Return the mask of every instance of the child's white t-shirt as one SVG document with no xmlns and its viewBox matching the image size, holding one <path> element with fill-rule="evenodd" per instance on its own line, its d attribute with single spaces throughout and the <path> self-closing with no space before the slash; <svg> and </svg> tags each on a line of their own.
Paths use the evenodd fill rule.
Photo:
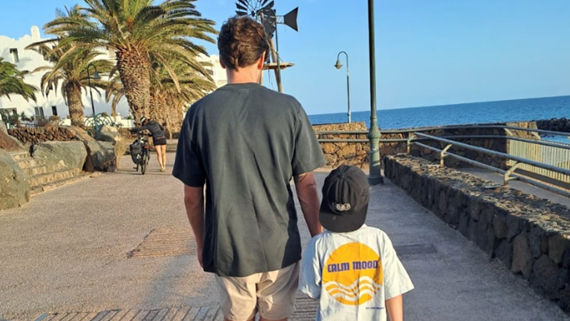
<svg viewBox="0 0 570 321">
<path fill-rule="evenodd" d="M 413 289 L 413 285 L 406 271 L 397 256 L 389 237 L 382 230 L 364 225 L 359 229 L 353 232 L 341 233 L 334 233 L 326 231 L 314 237 L 306 249 L 302 261 L 299 289 L 313 299 L 320 299 L 316 320 L 360 320 L 364 321 L 377 320 L 383 321 L 387 320 L 385 304 L 385 300 L 398 296 Z"/>
</svg>

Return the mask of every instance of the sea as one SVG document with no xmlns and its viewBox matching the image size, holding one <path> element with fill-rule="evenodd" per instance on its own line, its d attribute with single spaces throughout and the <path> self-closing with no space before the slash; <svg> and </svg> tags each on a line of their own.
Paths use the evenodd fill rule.
<svg viewBox="0 0 570 321">
<path fill-rule="evenodd" d="M 541 120 L 559 119 L 563 117 L 570 118 L 570 96 L 535 98 L 458 104 L 437 106 L 377 110 L 377 118 L 378 126 L 382 129 L 397 129 L 438 126 L 495 123 Z M 347 121 L 347 112 L 326 114 L 308 115 L 312 124 L 342 123 Z M 357 111 L 351 113 L 352 122 L 365 122 L 368 128 L 370 123 L 370 111 Z M 545 136 L 545 139 L 569 143 L 568 137 L 560 136 Z"/>
</svg>

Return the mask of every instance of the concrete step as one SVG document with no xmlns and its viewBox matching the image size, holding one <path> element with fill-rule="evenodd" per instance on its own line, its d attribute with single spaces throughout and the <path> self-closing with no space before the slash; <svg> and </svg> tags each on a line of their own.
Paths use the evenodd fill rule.
<svg viewBox="0 0 570 321">
<path fill-rule="evenodd" d="M 95 175 L 99 175 L 100 173 L 81 172 L 68 178 L 55 181 L 46 184 L 34 186 L 31 190 L 30 195 L 36 195 L 40 193 L 50 191 L 58 188 L 62 186 L 74 183 L 94 176 Z"/>
<path fill-rule="evenodd" d="M 30 158 L 26 158 L 22 159 L 17 159 L 15 160 L 21 169 L 23 169 L 35 167 L 43 165 L 42 162 L 36 159 Z"/>
<path fill-rule="evenodd" d="M 17 161 L 23 159 L 31 159 L 31 155 L 27 152 L 11 152 L 10 154 L 13 160 Z"/>
<path fill-rule="evenodd" d="M 51 172 L 55 172 L 63 170 L 66 166 L 62 163 L 56 163 L 58 164 L 50 165 L 39 165 L 31 167 L 21 167 L 24 172 L 25 173 L 29 176 L 32 177 L 44 174 Z"/>
<path fill-rule="evenodd" d="M 68 179 L 82 172 L 78 169 L 73 169 L 71 170 L 60 171 L 54 172 L 49 172 L 45 174 L 36 175 L 30 178 L 30 184 L 32 189 L 38 186 L 46 185 L 55 182 Z"/>
</svg>

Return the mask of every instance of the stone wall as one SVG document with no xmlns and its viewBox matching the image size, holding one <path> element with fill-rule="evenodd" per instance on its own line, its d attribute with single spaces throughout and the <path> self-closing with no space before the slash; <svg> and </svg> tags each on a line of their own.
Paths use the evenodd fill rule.
<svg viewBox="0 0 570 321">
<path fill-rule="evenodd" d="M 0 177 L 3 177 L 0 180 L 0 210 L 3 210 L 22 206 L 30 200 L 30 187 L 29 178 L 16 163 L 8 152 L 0 148 Z"/>
<path fill-rule="evenodd" d="M 7 151 L 14 151 L 23 150 L 24 148 L 20 142 L 15 138 L 12 136 L 8 134 L 6 127 L 4 127 L 4 125 L 0 120 L 0 149 Z"/>
<path fill-rule="evenodd" d="M 508 140 L 499 138 L 461 138 L 461 136 L 490 135 L 506 137 L 505 129 L 481 128 L 471 128 L 463 126 L 447 126 L 421 132 L 434 136 L 459 136 L 450 139 L 471 145 L 485 148 L 495 151 L 506 153 L 508 149 Z M 369 142 L 320 142 L 328 168 L 334 168 L 343 164 L 353 165 L 362 168 L 368 168 L 369 148 Z M 316 125 L 312 126 L 319 139 L 362 139 L 367 140 L 367 130 L 365 122 L 351 123 Z M 456 146 L 452 146 L 449 151 L 455 154 L 489 165 L 507 170 L 506 160 L 502 158 Z M 394 155 L 407 152 L 407 141 L 397 142 L 384 142 L 380 141 L 379 146 L 381 156 Z M 439 161 L 440 155 L 432 150 L 413 145 L 410 151 L 412 155 L 424 158 L 431 161 Z M 381 140 L 398 139 L 408 139 L 409 135 L 421 128 L 408 130 L 404 129 L 399 133 L 382 132 Z M 536 128 L 536 124 L 532 122 L 485 124 L 489 125 L 504 125 L 525 128 Z M 446 166 L 453 167 L 469 167 L 471 166 L 449 156 L 445 161 Z M 422 140 L 421 143 L 440 149 L 444 149 L 447 144 L 429 140 Z M 510 130 L 513 136 L 534 139 L 537 137 L 524 131 Z M 345 133 L 339 134 L 318 134 L 325 131 L 366 131 L 362 134 Z"/>
<path fill-rule="evenodd" d="M 557 302 L 564 311 L 570 312 L 570 209 L 541 198 L 504 187 L 489 189 L 484 187 L 494 184 L 468 174 L 461 173 L 453 169 L 440 167 L 423 159 L 405 155 L 385 156 L 385 176 L 405 191 L 419 203 L 476 244 L 492 258 L 496 258 L 515 274 L 524 278 L 532 288 L 546 297 Z"/>
<path fill-rule="evenodd" d="M 34 128 L 20 128 L 8 129 L 8 134 L 16 138 L 20 141 L 25 144 L 34 144 L 42 142 L 51 141 L 70 141 L 79 140 L 79 139 L 74 132 L 65 127 L 36 127 Z"/>
<path fill-rule="evenodd" d="M 83 149 L 87 151 L 87 158 L 84 162 L 85 165 L 83 170 L 90 172 L 97 171 L 103 171 L 107 172 L 116 170 L 118 154 L 123 154 L 126 147 L 116 148 L 117 141 L 122 140 L 122 136 L 115 129 L 108 126 L 104 126 L 106 136 L 100 141 L 96 140 L 87 133 L 83 128 L 74 126 L 58 127 L 54 126 L 46 127 L 24 128 L 8 129 L 8 134 L 12 137 L 25 144 L 33 151 L 35 146 L 42 143 L 51 142 L 60 142 L 79 141 L 84 143 Z M 112 142 L 104 140 L 113 140 Z"/>
<path fill-rule="evenodd" d="M 348 165 L 353 165 L 362 168 L 368 167 L 369 144 L 365 142 L 359 142 L 355 143 L 347 142 L 321 142 L 320 144 L 323 151 L 324 157 L 327 163 L 326 167 L 333 168 L 343 164 Z M 346 123 L 313 125 L 314 132 L 339 131 L 347 132 L 352 131 L 367 131 L 365 122 L 354 122 L 352 123 Z M 343 133 L 341 134 L 317 134 L 317 139 L 360 139 L 367 140 L 367 134 L 359 134 Z"/>
</svg>

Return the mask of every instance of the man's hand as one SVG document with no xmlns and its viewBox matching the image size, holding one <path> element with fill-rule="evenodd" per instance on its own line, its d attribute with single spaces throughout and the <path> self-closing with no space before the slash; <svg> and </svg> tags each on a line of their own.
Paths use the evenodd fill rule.
<svg viewBox="0 0 570 321">
<path fill-rule="evenodd" d="M 308 172 L 295 177 L 294 178 L 297 195 L 303 214 L 311 235 L 314 236 L 322 232 L 323 229 L 319 221 L 319 213 L 320 203 L 316 181 L 312 172 Z"/>
<path fill-rule="evenodd" d="M 184 202 L 187 215 L 194 234 L 197 246 L 197 257 L 200 265 L 203 269 L 203 259 L 202 252 L 205 232 L 204 221 L 204 200 L 203 187 L 193 187 L 185 185 L 184 188 Z"/>
</svg>

